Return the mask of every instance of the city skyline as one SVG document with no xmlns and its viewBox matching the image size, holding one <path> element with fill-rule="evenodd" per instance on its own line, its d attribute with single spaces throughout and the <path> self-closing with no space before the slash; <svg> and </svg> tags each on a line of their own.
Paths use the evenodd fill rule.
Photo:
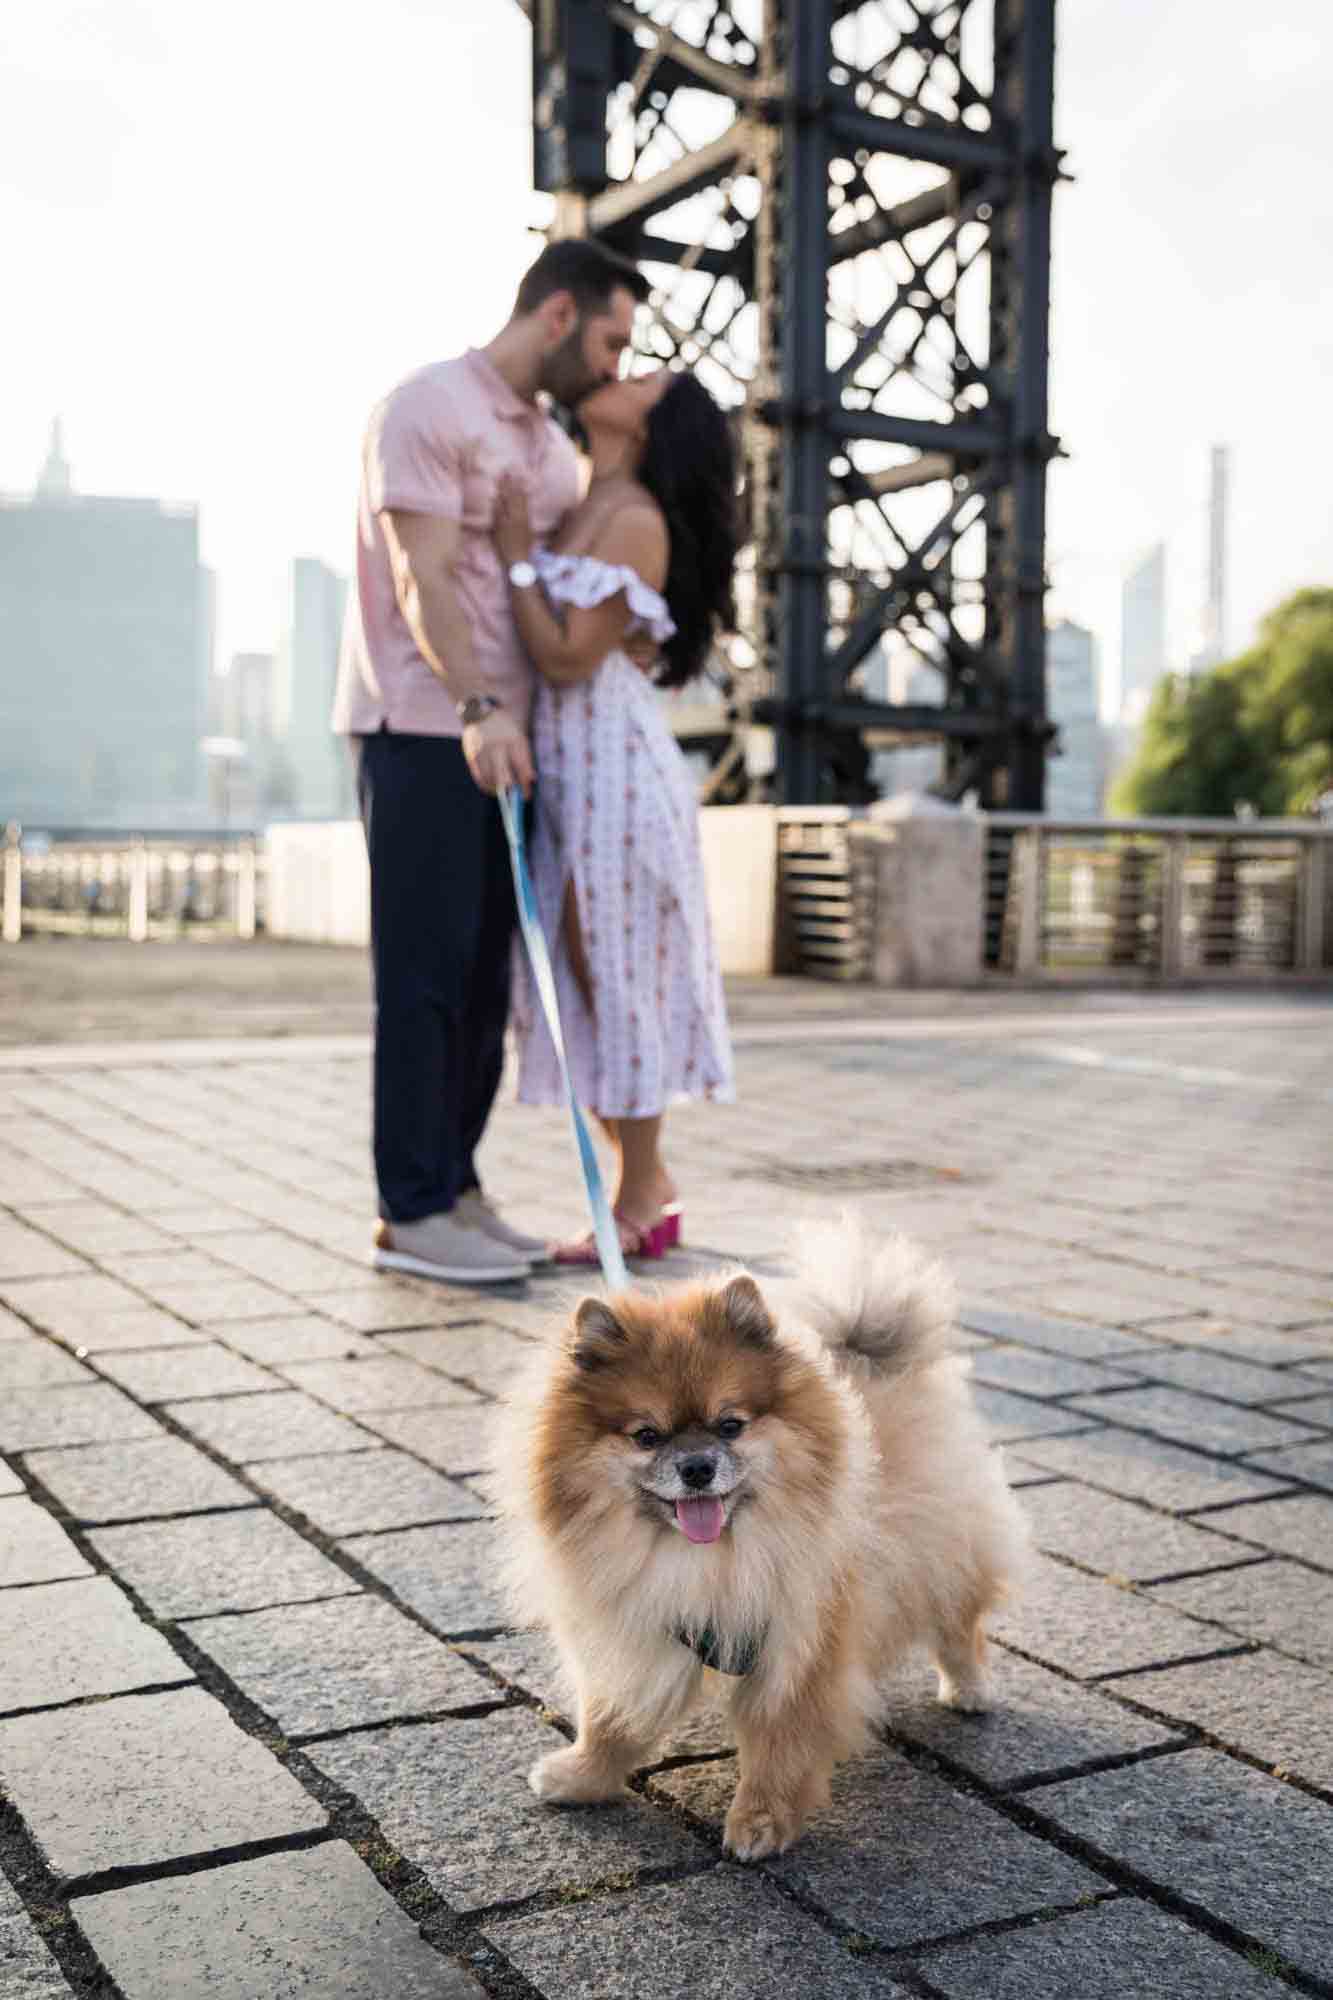
<svg viewBox="0 0 1333 2000">
<path fill-rule="evenodd" d="M 22 21 L 0 97 L 0 212 L 18 259 L 40 275 L 11 334 L 17 360 L 0 385 L 0 487 L 30 492 L 58 414 L 83 492 L 176 496 L 199 503 L 203 560 L 220 578 L 220 657 L 271 647 L 292 555 L 350 569 L 360 432 L 372 402 L 415 364 L 486 338 L 502 320 L 550 205 L 529 191 L 528 24 L 505 0 L 456 0 L 447 11 L 415 0 L 384 0 L 374 33 L 303 4 L 261 15 L 252 0 L 179 12 L 160 0 L 109 0 L 91 14 L 57 0 Z M 1207 44 L 1185 0 L 1128 0 L 1113 13 L 1062 0 L 1056 130 L 1078 185 L 1057 191 L 1053 271 L 1052 424 L 1074 455 L 1051 468 L 1048 616 L 1087 624 L 1115 656 L 1121 567 L 1133 547 L 1194 533 L 1196 469 L 1216 437 L 1232 445 L 1230 649 L 1240 648 L 1272 601 L 1333 569 L 1333 537 L 1315 473 L 1333 438 L 1333 415 L 1308 393 L 1333 353 L 1318 303 L 1333 226 L 1333 141 L 1315 116 L 1333 72 L 1315 0 L 1282 0 L 1259 28 L 1230 0 L 1212 10 Z M 1276 375 L 1255 360 L 1280 328 L 1285 366 Z M 269 55 L 258 76 L 247 53 L 262 18 Z M 376 152 L 394 163 L 387 183 L 363 168 Z M 249 110 L 242 144 L 230 109 L 239 91 Z M 320 90 L 304 88 L 317 30 Z M 422 216 L 437 229 L 438 255 L 423 251 Z M 1264 187 L 1300 190 L 1275 208 Z M 90 319 L 87 296 L 110 302 Z M 1242 110 L 1248 143 L 1233 143 Z"/>
</svg>

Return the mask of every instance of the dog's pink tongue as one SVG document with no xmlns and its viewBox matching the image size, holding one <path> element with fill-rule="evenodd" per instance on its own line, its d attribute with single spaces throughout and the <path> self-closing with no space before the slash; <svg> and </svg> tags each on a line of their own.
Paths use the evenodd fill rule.
<svg viewBox="0 0 1333 2000">
<path fill-rule="evenodd" d="M 702 1544 L 715 1542 L 721 1535 L 724 1524 L 724 1509 L 721 1501 L 714 1497 L 677 1500 L 675 1505 L 676 1519 L 690 1542 Z"/>
</svg>

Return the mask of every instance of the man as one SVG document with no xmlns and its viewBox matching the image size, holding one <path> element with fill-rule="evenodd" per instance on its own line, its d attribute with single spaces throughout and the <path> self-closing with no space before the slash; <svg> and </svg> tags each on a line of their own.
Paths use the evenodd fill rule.
<svg viewBox="0 0 1333 2000">
<path fill-rule="evenodd" d="M 491 537 L 500 480 L 517 472 L 528 486 L 534 534 L 544 539 L 578 498 L 577 460 L 571 445 L 537 400 L 541 391 L 569 407 L 618 375 L 647 285 L 635 268 L 588 241 L 548 245 L 522 280 L 512 318 L 489 345 L 408 377 L 373 413 L 364 445 L 356 578 L 343 639 L 333 727 L 350 738 L 370 862 L 372 952 L 375 984 L 374 1157 L 381 1206 L 372 1259 L 377 1266 L 470 1283 L 512 1281 L 546 1258 L 545 1244 L 506 1225 L 482 1194 L 474 1159 L 501 1077 L 515 913 L 507 849 L 495 793 L 515 783 L 528 795 L 534 775 L 526 727 L 533 679 L 509 610 L 508 583 L 536 582 L 528 564 L 502 568 Z"/>
</svg>

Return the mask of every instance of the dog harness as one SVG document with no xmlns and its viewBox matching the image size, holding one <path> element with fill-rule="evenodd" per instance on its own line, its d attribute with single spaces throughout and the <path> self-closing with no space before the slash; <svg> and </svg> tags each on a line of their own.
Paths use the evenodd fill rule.
<svg viewBox="0 0 1333 2000">
<path fill-rule="evenodd" d="M 762 1635 L 746 1635 L 737 1647 L 726 1649 L 725 1657 L 733 1660 L 735 1664 L 724 1664 L 724 1643 L 710 1624 L 697 1633 L 677 1627 L 674 1637 L 693 1652 L 706 1667 L 733 1677 L 742 1677 L 752 1672 L 758 1663 L 762 1648 Z"/>
</svg>

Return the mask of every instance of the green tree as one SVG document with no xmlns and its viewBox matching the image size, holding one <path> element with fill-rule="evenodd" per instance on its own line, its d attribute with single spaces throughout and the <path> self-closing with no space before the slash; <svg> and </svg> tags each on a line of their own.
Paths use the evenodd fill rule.
<svg viewBox="0 0 1333 2000">
<path fill-rule="evenodd" d="M 1199 678 L 1165 677 L 1154 694 L 1133 759 L 1112 790 L 1112 810 L 1130 816 L 1230 816 L 1245 806 L 1264 816 L 1309 813 L 1320 794 L 1333 787 L 1333 588 L 1295 592 L 1264 619 L 1255 648 Z"/>
</svg>

